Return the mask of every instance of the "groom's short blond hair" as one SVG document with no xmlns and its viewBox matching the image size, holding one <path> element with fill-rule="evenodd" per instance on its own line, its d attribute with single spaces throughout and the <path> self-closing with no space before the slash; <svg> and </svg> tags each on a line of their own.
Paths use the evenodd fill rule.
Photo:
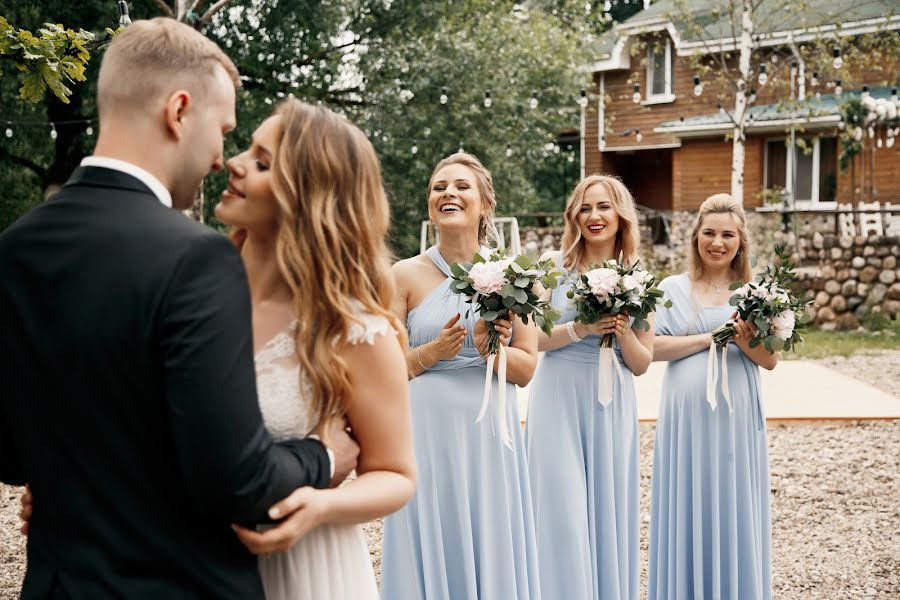
<svg viewBox="0 0 900 600">
<path fill-rule="evenodd" d="M 100 116 L 125 109 L 131 113 L 151 108 L 153 103 L 179 89 L 186 89 L 195 96 L 195 101 L 202 101 L 210 82 L 214 79 L 217 66 L 224 69 L 236 87 L 240 87 L 240 76 L 233 62 L 215 43 L 189 26 L 169 18 L 159 17 L 154 19 L 136 21 L 113 39 L 104 55 L 99 73 L 97 97 Z"/>
</svg>

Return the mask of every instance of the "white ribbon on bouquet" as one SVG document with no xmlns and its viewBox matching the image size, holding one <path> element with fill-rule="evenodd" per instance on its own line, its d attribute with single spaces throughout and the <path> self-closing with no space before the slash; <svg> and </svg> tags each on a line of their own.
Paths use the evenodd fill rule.
<svg viewBox="0 0 900 600">
<path fill-rule="evenodd" d="M 598 401 L 602 406 L 606 407 L 611 403 L 612 399 L 614 386 L 613 379 L 613 368 L 614 366 L 620 386 L 624 384 L 624 375 L 618 360 L 617 360 L 614 349 L 610 347 L 600 347 L 599 352 L 598 379 L 597 383 L 598 387 Z"/>
<path fill-rule="evenodd" d="M 505 347 L 501 341 L 497 354 L 488 354 L 485 384 L 482 405 L 476 423 L 480 422 L 485 416 L 492 397 L 492 380 L 495 361 L 499 360 L 498 371 L 498 395 L 499 423 L 501 440 L 509 449 L 513 449 L 511 436 L 506 416 L 506 382 L 507 356 Z"/>
<path fill-rule="evenodd" d="M 709 348 L 707 372 L 707 401 L 713 411 L 717 406 L 716 386 L 718 382 L 717 351 L 716 343 L 712 341 Z M 729 412 L 734 413 L 729 391 L 728 375 L 727 354 L 728 345 L 726 344 L 722 349 L 722 355 L 721 359 L 722 369 L 721 389 L 724 397 L 729 408 Z"/>
</svg>

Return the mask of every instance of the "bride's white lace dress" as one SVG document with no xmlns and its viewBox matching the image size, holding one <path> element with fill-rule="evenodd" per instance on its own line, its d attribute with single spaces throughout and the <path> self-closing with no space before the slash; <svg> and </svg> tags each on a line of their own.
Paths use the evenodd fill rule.
<svg viewBox="0 0 900 600">
<path fill-rule="evenodd" d="M 361 525 L 325 525 L 318 527 L 299 540 L 288 552 L 259 557 L 259 568 L 267 600 L 379 600 L 371 559 Z M 276 440 L 308 436 L 310 432 L 307 413 L 308 384 L 301 382 L 293 337 L 293 327 L 276 335 L 256 353 L 255 358 L 259 401 L 266 426 Z M 354 323 L 349 336 L 350 343 L 373 343 L 376 335 L 394 331 L 386 319 L 373 315 L 361 314 L 362 325 Z"/>
</svg>

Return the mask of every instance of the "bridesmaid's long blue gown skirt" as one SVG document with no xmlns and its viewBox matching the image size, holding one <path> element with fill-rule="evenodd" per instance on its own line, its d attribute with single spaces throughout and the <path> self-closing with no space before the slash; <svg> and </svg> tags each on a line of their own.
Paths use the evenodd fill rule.
<svg viewBox="0 0 900 600">
<path fill-rule="evenodd" d="M 771 596 L 771 538 L 769 472 L 766 429 L 761 402 L 758 367 L 731 343 L 727 354 L 729 389 L 734 411 L 730 412 L 719 383 L 717 407 L 714 411 L 706 400 L 707 350 L 669 363 L 665 375 L 656 432 L 652 482 L 648 588 L 650 600 L 770 600 Z M 732 306 L 701 306 L 690 294 L 690 281 L 685 274 L 666 279 L 661 285 L 675 305 L 659 311 L 656 330 L 663 335 L 686 335 L 712 331 L 731 317 Z"/>
<path fill-rule="evenodd" d="M 415 495 L 403 509 L 385 520 L 381 583 L 382 600 L 536 600 L 540 598 L 537 557 L 525 451 L 514 385 L 507 384 L 507 405 L 505 415 L 512 434 L 513 450 L 504 446 L 499 434 L 496 375 L 494 379 L 493 401 L 486 417 L 476 425 L 482 398 L 486 365 L 474 347 L 472 315 L 465 317 L 467 307 L 462 296 L 450 293 L 448 279 L 410 312 L 407 323 L 412 348 L 435 338 L 445 323 L 459 311 L 470 334 L 463 350 L 455 359 L 441 362 L 409 382 L 418 483 Z M 450 269 L 435 247 L 426 253 L 447 276 Z"/>
<path fill-rule="evenodd" d="M 613 399 L 605 407 L 598 402 L 598 336 L 590 336 L 584 340 L 544 354 L 531 387 L 527 419 L 526 440 L 537 536 L 542 595 L 544 599 L 587 600 L 637 600 L 639 593 L 640 559 L 639 438 L 633 375 L 625 366 L 616 348 L 616 359 L 622 368 L 623 382 L 613 377 Z M 560 321 L 564 323 L 576 317 L 564 294 L 572 284 L 564 282 L 554 291 L 551 302 L 564 313 Z"/>
</svg>

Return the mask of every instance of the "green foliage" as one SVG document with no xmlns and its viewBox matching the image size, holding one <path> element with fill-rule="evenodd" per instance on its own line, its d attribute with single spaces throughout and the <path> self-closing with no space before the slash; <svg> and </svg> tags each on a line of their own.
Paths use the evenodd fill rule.
<svg viewBox="0 0 900 600">
<path fill-rule="evenodd" d="M 648 318 L 662 302 L 664 292 L 656 287 L 656 278 L 651 274 L 640 267 L 640 260 L 629 266 L 610 259 L 601 265 L 590 265 L 588 271 L 577 276 L 573 286 L 567 293 L 568 298 L 574 301 L 577 314 L 575 321 L 590 324 L 595 323 L 604 316 L 623 314 L 633 318 L 633 327 L 642 331 L 649 331 L 650 326 Z M 615 278 L 614 288 L 604 287 L 609 293 L 597 295 L 591 282 L 594 277 L 611 281 Z M 600 346 L 609 347 L 612 341 L 612 333 L 601 337 Z M 672 306 L 671 301 L 666 301 L 663 305 L 668 308 Z"/>
<path fill-rule="evenodd" d="M 13 61 L 18 71 L 22 72 L 22 85 L 18 92 L 21 98 L 32 103 L 40 102 L 48 89 L 63 103 L 68 103 L 72 91 L 66 84 L 86 81 L 85 72 L 91 57 L 89 46 L 96 39 L 93 33 L 80 28 L 77 32 L 58 24 L 46 23 L 39 30 L 40 37 L 25 29 L 18 29 L 9 23 L 6 18 L 0 15 L 0 57 Z"/>
<path fill-rule="evenodd" d="M 549 337 L 553 326 L 562 314 L 541 297 L 546 289 L 555 289 L 562 273 L 556 268 L 553 260 L 540 261 L 535 255 L 522 255 L 507 259 L 505 250 L 501 249 L 487 256 L 477 252 L 470 263 L 455 263 L 451 265 L 451 292 L 464 295 L 487 325 L 488 353 L 496 353 L 499 348 L 500 333 L 494 328 L 494 321 L 500 318 L 508 318 L 509 313 L 515 313 L 527 326 L 530 318 Z M 479 290 L 477 271 L 486 271 L 494 273 L 496 279 L 503 279 L 498 291 Z"/>
<path fill-rule="evenodd" d="M 756 333 L 748 344 L 752 349 L 762 344 L 770 354 L 782 350 L 790 351 L 794 345 L 804 342 L 800 332 L 806 327 L 810 319 L 806 311 L 811 302 L 802 300 L 800 295 L 795 292 L 796 274 L 788 251 L 782 246 L 775 246 L 776 259 L 751 283 L 734 282 L 729 287 L 734 293 L 729 300 L 729 304 L 735 307 L 738 317 L 756 328 Z M 730 321 L 713 331 L 713 341 L 719 346 L 726 346 L 736 335 L 734 322 Z M 788 331 L 780 331 L 776 323 L 790 315 L 792 320 Z"/>
<path fill-rule="evenodd" d="M 576 19 L 585 4 L 569 0 L 517 4 L 510 1 L 420 2 L 416 0 L 357 0 L 256 2 L 233 0 L 202 30 L 231 56 L 244 78 L 238 98 L 238 127 L 225 142 L 227 157 L 248 147 L 252 132 L 287 94 L 340 111 L 365 131 L 377 150 L 392 208 L 392 245 L 400 258 L 418 253 L 420 223 L 426 216 L 426 186 L 435 164 L 461 146 L 478 156 L 492 172 L 498 201 L 498 214 L 560 209 L 579 176 L 577 141 L 557 152 L 546 145 L 564 131 L 577 131 L 580 119 L 576 99 L 588 80 L 576 70 L 592 37 L 610 25 L 594 14 Z M 0 185 L 26 180 L 40 186 L 31 196 L 39 198 L 44 186 L 63 182 L 92 142 L 81 125 L 59 128 L 59 140 L 48 139 L 49 126 L 28 129 L 37 133 L 26 144 L 24 128 L 17 128 L 12 144 L 0 139 Z M 61 22 L 76 30 L 93 31 L 96 36 L 117 19 L 116 3 L 103 0 L 51 0 L 18 5 L 4 16 L 21 27 L 34 28 L 45 22 Z M 33 121 L 86 119 L 97 115 L 93 98 L 98 60 L 96 55 L 83 74 L 88 79 L 73 87 L 64 73 L 60 79 L 72 92 L 70 106 L 45 91 L 42 101 L 32 105 L 4 93 L 0 102 L 8 119 Z M 228 177 L 218 173 L 204 182 L 206 222 L 218 225 L 211 213 Z M 160 5 L 152 0 L 130 1 L 132 19 L 149 18 L 163 14 Z M 0 220 L 0 228 L 30 205 L 21 201 L 18 212 Z M 539 105 L 535 110 L 527 106 L 533 90 L 538 91 Z M 494 103 L 489 110 L 483 106 L 484 92 L 490 89 Z M 449 102 L 443 106 L 438 101 L 442 87 L 448 87 Z M 27 92 L 34 98 L 40 87 L 35 79 Z M 0 85 L 5 90 L 13 77 L 2 77 Z M 13 75 L 12 61 L 0 61 Z"/>
<path fill-rule="evenodd" d="M 858 139 L 853 135 L 865 122 L 867 111 L 858 96 L 851 96 L 840 106 L 842 119 L 845 124 L 845 130 L 840 134 L 841 149 L 839 164 L 842 171 L 846 171 L 854 157 L 862 150 L 862 135 Z"/>
<path fill-rule="evenodd" d="M 828 331 L 816 328 L 811 328 L 804 333 L 804 342 L 793 347 L 794 352 L 786 358 L 806 359 L 818 359 L 833 356 L 850 356 L 858 354 L 888 350 L 897 350 L 900 346 L 900 321 L 896 320 L 885 319 L 884 328 L 871 331 Z"/>
</svg>

